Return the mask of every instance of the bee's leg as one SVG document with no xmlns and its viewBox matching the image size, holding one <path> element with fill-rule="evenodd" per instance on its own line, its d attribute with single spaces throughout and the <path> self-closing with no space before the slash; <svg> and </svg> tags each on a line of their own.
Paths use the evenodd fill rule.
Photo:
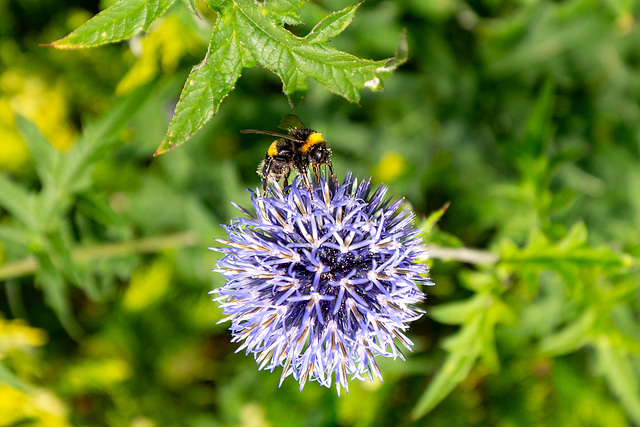
<svg viewBox="0 0 640 427">
<path fill-rule="evenodd" d="M 290 171 L 289 171 L 285 174 L 284 179 L 284 188 L 285 188 L 289 185 L 288 182 L 289 177 L 290 173 Z"/>
<path fill-rule="evenodd" d="M 266 156 L 264 160 L 260 164 L 257 171 L 258 175 L 261 177 L 263 196 L 266 196 L 269 177 L 269 173 L 268 173 L 271 163 L 272 159 L 270 157 Z"/>
<path fill-rule="evenodd" d="M 305 173 L 303 173 L 299 175 L 301 176 L 304 183 L 308 190 L 311 197 L 311 200 L 313 200 L 313 194 L 309 180 L 308 175 Z"/>
<path fill-rule="evenodd" d="M 328 161 L 327 164 L 326 164 L 330 172 L 331 176 L 333 180 L 337 180 L 335 176 L 331 161 Z"/>
</svg>

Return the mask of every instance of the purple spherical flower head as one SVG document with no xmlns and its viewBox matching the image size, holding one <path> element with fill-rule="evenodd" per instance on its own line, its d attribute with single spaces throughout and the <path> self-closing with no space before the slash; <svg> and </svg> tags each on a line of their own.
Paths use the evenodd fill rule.
<svg viewBox="0 0 640 427">
<path fill-rule="evenodd" d="M 232 342 L 245 341 L 238 349 L 254 354 L 260 369 L 283 366 L 281 381 L 290 374 L 299 382 L 301 391 L 308 379 L 330 387 L 334 379 L 339 396 L 341 386 L 348 392 L 348 376 L 360 379 L 382 377 L 375 361 L 376 356 L 404 358 L 394 339 L 411 351 L 412 341 L 404 334 L 409 322 L 417 319 L 425 312 L 414 305 L 425 299 L 417 284 L 432 284 L 426 275 L 429 269 L 417 259 L 425 256 L 418 229 L 413 226 L 413 214 L 400 209 L 402 201 L 385 198 L 387 188 L 381 185 L 374 192 L 369 179 L 359 183 L 348 172 L 343 183 L 323 178 L 313 184 L 310 192 L 298 176 L 284 192 L 276 182 L 265 197 L 252 192 L 251 199 L 255 215 L 236 205 L 249 218 L 235 218 L 227 227 L 229 241 L 218 240 L 229 247 L 211 248 L 225 254 L 214 271 L 221 272 L 228 282 L 214 291 L 226 316 L 221 322 L 231 320 Z"/>
</svg>

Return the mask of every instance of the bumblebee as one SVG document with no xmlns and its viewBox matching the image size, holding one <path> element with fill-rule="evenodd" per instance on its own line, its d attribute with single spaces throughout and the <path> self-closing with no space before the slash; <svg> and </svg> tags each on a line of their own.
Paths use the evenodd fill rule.
<svg viewBox="0 0 640 427">
<path fill-rule="evenodd" d="M 307 170 L 311 167 L 317 178 L 321 166 L 326 165 L 333 178 L 334 174 L 331 161 L 331 152 L 321 134 L 305 127 L 301 120 L 295 115 L 285 115 L 281 121 L 279 128 L 288 131 L 289 135 L 285 135 L 280 133 L 253 129 L 245 129 L 240 132 L 262 134 L 280 137 L 269 146 L 264 159 L 260 164 L 257 171 L 262 181 L 262 188 L 265 195 L 267 191 L 267 185 L 270 180 L 279 181 L 284 178 L 284 185 L 288 186 L 288 178 L 293 168 L 302 178 L 306 187 L 310 190 L 310 185 Z"/>
</svg>

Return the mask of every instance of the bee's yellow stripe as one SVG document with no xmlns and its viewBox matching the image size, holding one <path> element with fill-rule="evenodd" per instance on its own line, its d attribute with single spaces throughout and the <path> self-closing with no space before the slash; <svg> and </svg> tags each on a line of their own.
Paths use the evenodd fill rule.
<svg viewBox="0 0 640 427">
<path fill-rule="evenodd" d="M 315 132 L 311 134 L 310 134 L 307 139 L 305 143 L 300 149 L 302 153 L 306 155 L 309 150 L 312 146 L 317 144 L 321 142 L 323 142 L 323 138 L 321 134 L 322 133 Z"/>
<path fill-rule="evenodd" d="M 278 140 L 275 140 L 270 146 L 267 152 L 268 156 L 273 157 L 274 157 L 278 154 L 277 145 Z"/>
</svg>

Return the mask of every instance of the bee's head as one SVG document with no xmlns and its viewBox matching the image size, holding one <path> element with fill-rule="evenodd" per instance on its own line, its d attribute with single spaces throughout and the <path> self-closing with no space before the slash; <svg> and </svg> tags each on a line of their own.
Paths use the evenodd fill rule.
<svg viewBox="0 0 640 427">
<path fill-rule="evenodd" d="M 322 165 L 328 163 L 331 155 L 331 150 L 327 147 L 325 142 L 321 143 L 314 146 L 309 150 L 309 157 L 311 165 Z"/>
</svg>

